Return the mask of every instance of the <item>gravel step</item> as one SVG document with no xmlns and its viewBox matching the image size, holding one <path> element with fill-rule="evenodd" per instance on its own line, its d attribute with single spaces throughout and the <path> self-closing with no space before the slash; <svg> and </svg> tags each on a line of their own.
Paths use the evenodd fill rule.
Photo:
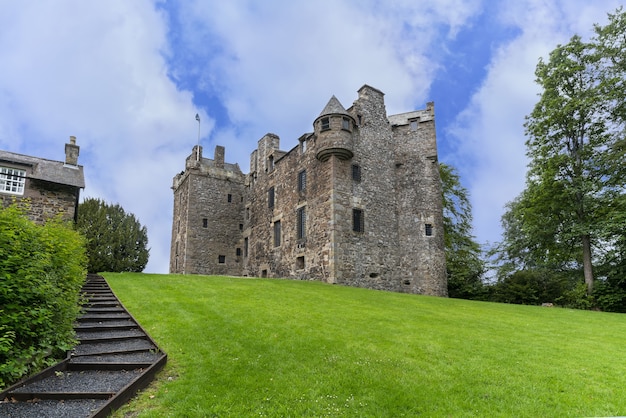
<svg viewBox="0 0 626 418">
<path fill-rule="evenodd" d="M 113 341 L 92 343 L 81 343 L 74 349 L 73 353 L 75 356 L 86 355 L 111 353 L 115 353 L 131 351 L 150 350 L 155 350 L 156 348 L 151 342 L 145 339 L 134 339 L 130 340 Z"/>
<path fill-rule="evenodd" d="M 99 393 L 106 392 L 110 392 L 114 393 L 120 390 L 142 374 L 143 370 L 115 371 L 93 370 L 85 370 L 76 372 L 72 371 L 68 372 L 58 372 L 57 374 L 29 384 L 20 388 L 15 389 L 13 393 L 57 393 L 61 392 L 72 393 L 80 393 L 84 394 L 92 392 Z"/>
<path fill-rule="evenodd" d="M 6 402 L 0 401 L 0 416 L 14 418 L 66 418 L 87 417 L 99 409 L 106 404 L 107 400 L 93 399 L 83 399 L 79 400 L 65 400 L 61 401 L 51 400 L 40 400 L 29 402 Z"/>
</svg>

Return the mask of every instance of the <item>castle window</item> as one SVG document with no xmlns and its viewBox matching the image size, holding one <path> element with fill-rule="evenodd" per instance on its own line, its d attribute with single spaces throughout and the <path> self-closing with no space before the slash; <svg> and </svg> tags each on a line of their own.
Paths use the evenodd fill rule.
<svg viewBox="0 0 626 418">
<path fill-rule="evenodd" d="M 362 115 L 357 115 L 357 119 L 359 127 L 362 123 Z"/>
<path fill-rule="evenodd" d="M 202 220 L 203 228 L 207 228 L 208 226 L 208 220 L 207 218 L 203 218 Z"/>
<path fill-rule="evenodd" d="M 364 214 L 362 209 L 353 209 L 353 231 L 356 232 L 360 232 L 360 233 L 364 232 Z"/>
<path fill-rule="evenodd" d="M 321 119 L 320 123 L 321 127 L 321 131 L 328 130 L 330 129 L 330 119 L 327 117 L 325 117 Z"/>
<path fill-rule="evenodd" d="M 219 255 L 218 258 L 218 263 L 220 264 L 224 264 L 225 262 L 225 255 Z"/>
<path fill-rule="evenodd" d="M 22 195 L 24 192 L 25 180 L 26 172 L 22 170 L 4 167 L 0 167 L 0 192 L 18 195 Z"/>
<path fill-rule="evenodd" d="M 271 172 L 274 170 L 274 157 L 272 156 L 271 155 L 268 159 L 268 171 Z"/>
<path fill-rule="evenodd" d="M 433 228 L 432 224 L 425 224 L 425 235 L 428 236 L 432 236 L 433 234 Z"/>
<path fill-rule="evenodd" d="M 274 207 L 275 199 L 275 191 L 274 187 L 271 187 L 268 191 L 268 206 L 269 208 L 273 208 Z"/>
<path fill-rule="evenodd" d="M 410 120 L 410 130 L 412 131 L 416 131 L 418 128 L 419 119 L 412 119 L 414 120 Z"/>
<path fill-rule="evenodd" d="M 241 249 L 242 248 L 236 248 L 236 256 L 239 257 L 240 257 L 242 252 Z"/>
<path fill-rule="evenodd" d="M 243 224 L 239 224 L 239 230 L 242 231 L 243 231 Z"/>
<path fill-rule="evenodd" d="M 307 145 L 306 140 L 302 140 L 300 143 L 301 148 L 301 152 L 303 155 L 306 151 Z"/>
<path fill-rule="evenodd" d="M 306 170 L 303 170 L 298 173 L 298 191 L 302 192 L 305 191 L 306 187 Z"/>
<path fill-rule="evenodd" d="M 277 247 L 281 245 L 281 223 L 280 221 L 276 221 L 275 223 L 274 221 L 274 246 Z"/>
<path fill-rule="evenodd" d="M 355 164 L 353 164 L 352 167 L 352 179 L 356 182 L 360 182 L 361 180 L 361 168 L 359 165 Z"/>
<path fill-rule="evenodd" d="M 245 239 L 244 237 L 244 257 L 248 257 L 248 254 L 249 240 L 247 236 Z"/>
<path fill-rule="evenodd" d="M 343 117 L 342 122 L 342 129 L 344 130 L 351 131 L 351 122 L 349 118 L 345 117 Z"/>
<path fill-rule="evenodd" d="M 232 194 L 228 194 L 227 196 L 227 200 L 230 204 L 232 201 Z"/>
<path fill-rule="evenodd" d="M 297 238 L 300 239 L 304 239 L 306 235 L 305 231 L 306 221 L 306 207 L 301 207 L 297 209 Z"/>
<path fill-rule="evenodd" d="M 246 220 L 249 220 L 250 218 L 250 209 L 248 206 L 246 209 Z"/>
</svg>

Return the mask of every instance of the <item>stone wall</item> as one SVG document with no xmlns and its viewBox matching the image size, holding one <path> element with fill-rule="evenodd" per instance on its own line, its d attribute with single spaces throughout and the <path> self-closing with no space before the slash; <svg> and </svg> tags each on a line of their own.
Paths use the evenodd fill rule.
<svg viewBox="0 0 626 418">
<path fill-rule="evenodd" d="M 182 273 L 227 274 L 264 277 L 285 277 L 317 280 L 376 289 L 445 296 L 447 287 L 446 281 L 441 188 L 438 166 L 433 104 L 425 110 L 387 117 L 383 92 L 365 85 L 353 105 L 347 110 L 333 97 L 322 114 L 314 120 L 313 132 L 302 136 L 297 146 L 287 152 L 279 150 L 280 140 L 274 133 L 265 135 L 250 156 L 250 173 L 246 176 L 224 161 L 224 147 L 217 147 L 214 160 L 203 158 L 201 147 L 195 147 L 186 162 L 186 169 L 174 178 L 174 211 L 170 271 Z M 304 237 L 298 237 L 298 213 L 305 210 Z M 355 209 L 364 221 L 355 231 L 353 223 Z M 300 191 L 299 174 L 306 171 L 306 187 Z M 353 177 L 355 166 L 361 178 Z"/>
<path fill-rule="evenodd" d="M 38 223 L 43 223 L 47 220 L 55 217 L 60 214 L 62 218 L 70 221 L 74 220 L 79 189 L 75 187 L 63 185 L 27 178 L 25 184 L 25 190 L 23 195 L 19 196 L 8 194 L 0 193 L 0 201 L 4 208 L 15 202 L 21 207 L 27 210 L 28 217 L 32 220 Z"/>
</svg>

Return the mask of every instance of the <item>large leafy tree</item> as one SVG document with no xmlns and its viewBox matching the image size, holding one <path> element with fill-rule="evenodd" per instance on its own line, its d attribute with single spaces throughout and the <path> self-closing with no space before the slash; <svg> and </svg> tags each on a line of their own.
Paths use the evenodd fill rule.
<svg viewBox="0 0 626 418">
<path fill-rule="evenodd" d="M 446 261 L 448 285 L 448 293 L 450 297 L 473 299 L 483 298 L 486 288 L 481 280 L 485 270 L 485 264 L 481 257 L 481 248 L 472 235 L 472 210 L 468 191 L 461 184 L 459 175 L 453 167 L 445 164 L 440 164 L 440 174 L 442 181 L 444 216 L 444 237 L 446 253 Z"/>
<path fill-rule="evenodd" d="M 147 232 L 146 227 L 141 225 L 132 213 L 126 213 L 119 204 L 111 205 L 99 199 L 89 198 L 79 205 L 77 227 L 87 237 L 87 252 L 89 260 L 88 271 L 93 272 L 142 272 L 147 263 L 149 255 Z"/>
<path fill-rule="evenodd" d="M 536 80 L 542 90 L 539 100 L 525 122 L 527 154 L 530 159 L 525 191 L 510 205 L 502 220 L 505 232 L 500 254 L 509 274 L 511 265 L 517 264 L 518 270 L 531 269 L 558 272 L 582 272 L 588 295 L 592 293 L 594 284 L 594 268 L 620 240 L 626 224 L 623 209 L 625 180 L 624 161 L 625 142 L 624 137 L 624 89 L 626 34 L 626 18 L 620 8 L 614 15 L 609 15 L 609 24 L 604 27 L 596 26 L 596 36 L 586 43 L 578 35 L 551 52 L 547 61 L 540 59 L 536 69 Z"/>
</svg>

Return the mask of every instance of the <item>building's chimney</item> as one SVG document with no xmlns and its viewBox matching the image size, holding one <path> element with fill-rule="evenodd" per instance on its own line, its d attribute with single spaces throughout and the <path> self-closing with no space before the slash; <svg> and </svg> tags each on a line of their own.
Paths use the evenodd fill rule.
<svg viewBox="0 0 626 418">
<path fill-rule="evenodd" d="M 225 148 L 222 146 L 217 145 L 215 149 L 214 156 L 215 167 L 224 168 L 225 158 Z"/>
<path fill-rule="evenodd" d="M 80 147 L 76 143 L 76 136 L 70 136 L 70 142 L 65 144 L 65 164 L 69 165 L 78 166 L 78 159 Z"/>
</svg>

